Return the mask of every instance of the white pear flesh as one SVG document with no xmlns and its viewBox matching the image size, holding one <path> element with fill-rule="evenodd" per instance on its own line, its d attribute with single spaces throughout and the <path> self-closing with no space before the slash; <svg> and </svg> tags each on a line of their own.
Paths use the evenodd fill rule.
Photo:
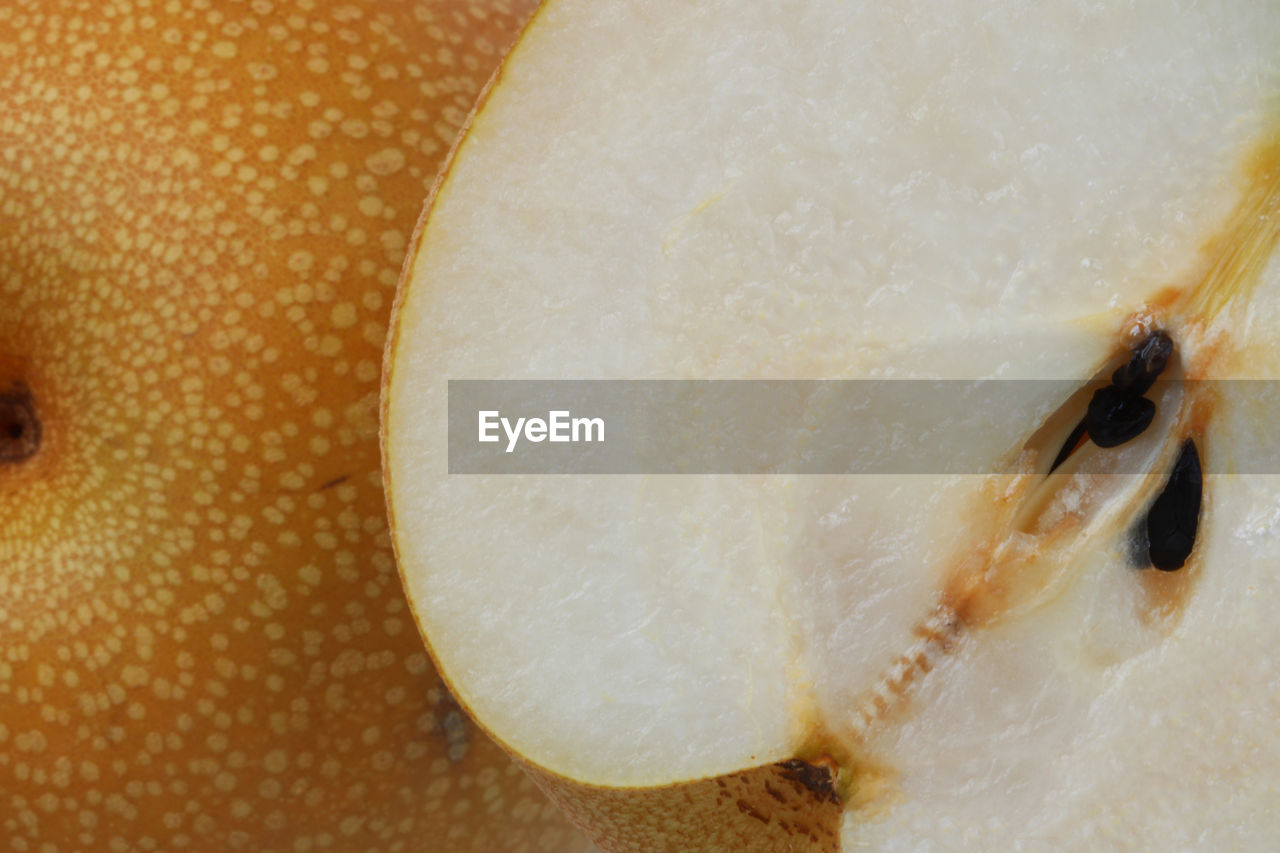
<svg viewBox="0 0 1280 853">
<path fill-rule="evenodd" d="M 452 476 L 447 473 L 447 379 L 1019 378 L 1087 380 L 1109 363 L 1127 319 L 1148 312 L 1174 334 L 1183 366 L 1222 377 L 1280 377 L 1280 263 L 1263 263 L 1246 291 L 1210 316 L 1161 313 L 1160 293 L 1194 291 L 1214 260 L 1212 243 L 1248 191 L 1245 164 L 1275 133 L 1280 101 L 1280 3 L 1219 0 L 1193 5 L 1084 3 L 612 2 L 549 0 L 512 53 L 440 185 L 407 271 L 389 357 L 384 446 L 396 545 L 410 597 L 438 664 L 461 701 L 507 747 L 530 763 L 586 784 L 635 788 L 708 777 L 829 747 L 882 770 L 883 794 L 849 801 L 844 849 L 1268 849 L 1280 832 L 1280 478 L 1253 473 L 1249 462 L 1270 438 L 1258 408 L 1228 394 L 1213 407 L 1196 439 L 1209 468 L 1198 540 L 1179 603 L 1167 613 L 1151 603 L 1153 581 L 1125 561 L 1125 536 L 1167 474 L 1192 415 L 1178 409 L 1127 452 L 1149 458 L 1151 473 L 1102 488 L 1076 478 L 1092 504 L 1083 523 L 1048 550 L 1031 540 L 1027 571 L 1057 580 L 989 623 L 958 632 L 946 652 L 920 645 L 956 567 L 999 526 L 991 494 L 1008 484 L 994 476 Z M 900 661 L 920 654 L 928 663 L 898 705 L 868 724 L 865 715 Z M 1042 424 L 1000 423 L 982 450 L 994 475 Z"/>
</svg>

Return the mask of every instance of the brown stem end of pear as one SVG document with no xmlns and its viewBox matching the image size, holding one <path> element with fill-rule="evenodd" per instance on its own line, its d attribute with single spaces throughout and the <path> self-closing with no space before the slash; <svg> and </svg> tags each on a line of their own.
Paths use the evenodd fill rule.
<svg viewBox="0 0 1280 853">
<path fill-rule="evenodd" d="M 42 428 L 34 396 L 28 386 L 20 381 L 0 386 L 0 464 L 13 464 L 25 462 L 39 452 L 42 436 Z"/>
</svg>

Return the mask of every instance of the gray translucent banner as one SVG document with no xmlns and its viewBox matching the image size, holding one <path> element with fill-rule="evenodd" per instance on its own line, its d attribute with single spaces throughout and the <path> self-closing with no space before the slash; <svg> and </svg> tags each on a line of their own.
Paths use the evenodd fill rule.
<svg viewBox="0 0 1280 853">
<path fill-rule="evenodd" d="M 1038 469 L 1046 470 L 1084 415 L 1094 389 L 1106 384 L 1063 380 L 815 380 L 630 380 L 450 380 L 448 384 L 448 454 L 450 474 L 980 474 L 1005 472 L 1033 456 Z M 1206 472 L 1280 473 L 1280 381 L 1237 380 L 1205 382 L 1160 381 L 1145 395 L 1158 407 L 1154 421 L 1138 438 L 1114 449 L 1099 448 L 1086 439 L 1063 472 L 1085 466 L 1096 473 L 1147 474 L 1165 449 L 1195 436 Z M 1231 457 L 1205 454 L 1203 434 L 1218 431 Z"/>
</svg>

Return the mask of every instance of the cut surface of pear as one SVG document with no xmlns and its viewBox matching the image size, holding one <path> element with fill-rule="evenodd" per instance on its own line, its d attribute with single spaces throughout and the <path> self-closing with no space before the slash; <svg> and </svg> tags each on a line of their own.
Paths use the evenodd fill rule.
<svg viewBox="0 0 1280 853">
<path fill-rule="evenodd" d="M 535 18 L 463 142 L 425 220 L 403 282 L 385 383 L 385 451 L 395 542 L 418 621 L 459 700 L 526 763 L 579 786 L 639 792 L 797 758 L 831 761 L 844 811 L 842 849 L 1092 849 L 1202 845 L 1261 850 L 1280 833 L 1280 625 L 1271 616 L 1280 597 L 1280 482 L 1250 464 L 1272 441 L 1265 400 L 1180 386 L 1140 438 L 1112 451 L 1086 445 L 1051 479 L 1018 451 L 1056 455 L 1044 422 L 993 422 L 986 476 L 497 477 L 447 474 L 447 379 L 985 378 L 1091 381 L 1153 328 L 1173 337 L 1180 379 L 1277 378 L 1280 266 L 1274 259 L 1280 199 L 1280 5 L 1220 0 L 1174 11 L 1159 3 L 848 4 L 840 2 L 672 4 L 550 0 Z M 1190 438 L 1206 467 L 1198 537 L 1188 565 L 1172 574 L 1132 566 L 1132 536 Z M 601 831 L 606 849 L 643 849 Z"/>
</svg>

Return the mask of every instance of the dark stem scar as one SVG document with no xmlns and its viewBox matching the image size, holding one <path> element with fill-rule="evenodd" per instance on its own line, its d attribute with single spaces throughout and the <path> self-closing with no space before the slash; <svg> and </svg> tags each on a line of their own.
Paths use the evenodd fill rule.
<svg viewBox="0 0 1280 853">
<path fill-rule="evenodd" d="M 820 764 L 814 764 L 798 759 L 792 759 L 778 765 L 784 778 L 818 798 L 834 804 L 839 804 L 839 797 L 835 788 L 835 777 L 829 768 Z"/>
<path fill-rule="evenodd" d="M 42 436 L 42 429 L 33 394 L 25 383 L 17 382 L 0 389 L 0 464 L 20 463 L 34 456 L 40 447 Z"/>
</svg>

